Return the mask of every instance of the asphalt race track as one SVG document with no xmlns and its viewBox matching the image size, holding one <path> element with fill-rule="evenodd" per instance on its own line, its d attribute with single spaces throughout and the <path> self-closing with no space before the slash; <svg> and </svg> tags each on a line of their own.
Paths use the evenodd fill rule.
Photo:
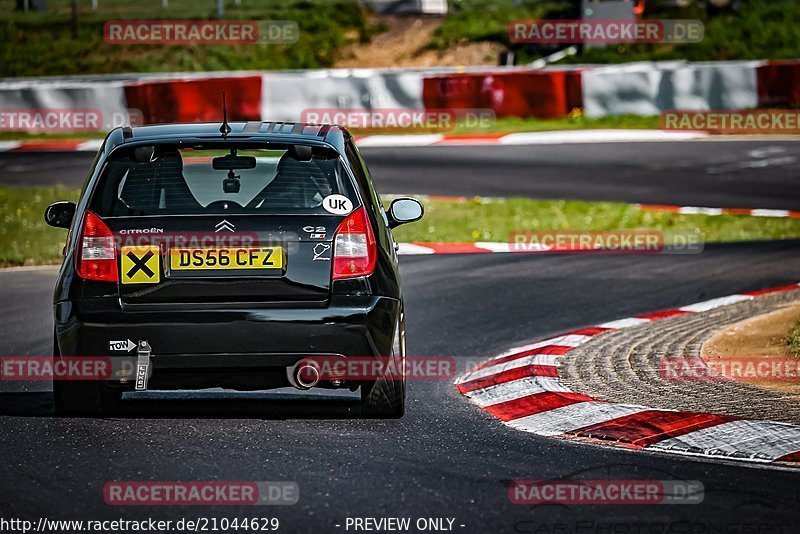
<svg viewBox="0 0 800 534">
<path fill-rule="evenodd" d="M 460 147 L 432 147 L 409 152 L 405 149 L 371 149 L 365 154 L 379 187 L 393 193 L 409 192 L 448 195 L 518 196 L 541 198 L 597 200 L 696 206 L 795 209 L 800 207 L 800 190 L 797 186 L 797 177 L 800 172 L 800 143 L 769 141 L 704 141 L 700 142 L 638 143 L 612 143 L 557 145 Z"/>
<path fill-rule="evenodd" d="M 348 396 L 309 399 L 294 393 L 232 394 L 220 392 L 153 394 L 130 400 L 127 415 L 109 420 L 53 417 L 49 384 L 0 384 L 0 451 L 5 465 L 0 500 L 3 517 L 79 519 L 123 518 L 278 517 L 284 532 L 344 532 L 347 517 L 453 517 L 455 532 L 514 532 L 561 533 L 580 527 L 579 532 L 795 532 L 800 518 L 800 473 L 784 468 L 650 454 L 541 438 L 512 430 L 476 409 L 454 390 L 452 380 L 409 382 L 407 416 L 394 422 L 358 419 L 358 405 Z M 520 343 L 588 325 L 730 294 L 800 281 L 800 241 L 708 245 L 701 255 L 578 256 L 464 255 L 402 258 L 409 356 L 455 356 L 460 368 Z M 546 196 L 701 205 L 798 209 L 800 200 L 796 179 L 800 146 L 787 143 L 696 143 L 547 147 L 481 148 L 376 149 L 365 152 L 383 192 Z M 113 480 L 290 480 L 299 483 L 300 503 L 287 507 L 214 508 L 182 507 L 110 507 L 103 502 L 102 485 Z M 508 481 L 561 478 L 700 480 L 706 490 L 702 504 L 635 506 L 520 506 L 508 502 Z M 0 354 L 49 355 L 52 336 L 50 301 L 55 269 L 0 271 L 0 302 L 5 316 L 0 331 Z M 30 185 L 59 182 L 75 185 L 91 157 L 72 155 L 62 169 L 38 167 L 57 160 L 56 156 L 1 155 L 3 181 L 9 184 L 11 160 L 28 166 Z M 773 147 L 784 150 L 762 158 L 748 155 L 748 151 Z M 741 167 L 746 161 L 784 157 L 761 166 Z M 725 163 L 732 167 L 716 174 L 703 171 Z M 584 159 L 563 160 L 570 150 Z M 630 166 L 617 165 L 630 157 Z"/>
<path fill-rule="evenodd" d="M 364 154 L 381 193 L 407 193 L 449 195 L 518 196 L 560 199 L 564 198 L 721 207 L 800 209 L 800 188 L 796 185 L 800 171 L 800 143 L 789 141 L 727 141 L 642 143 L 607 143 L 562 145 L 383 148 L 364 148 Z M 49 185 L 58 183 L 74 187 L 82 185 L 94 154 L 86 152 L 58 153 L 11 153 L 0 153 L 0 185 Z"/>
</svg>

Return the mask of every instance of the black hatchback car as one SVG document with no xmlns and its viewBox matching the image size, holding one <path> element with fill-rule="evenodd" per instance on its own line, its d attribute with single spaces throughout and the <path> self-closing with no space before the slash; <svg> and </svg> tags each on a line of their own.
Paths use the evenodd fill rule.
<svg viewBox="0 0 800 534">
<path fill-rule="evenodd" d="M 45 218 L 50 226 L 70 228 L 54 295 L 54 358 L 108 357 L 130 362 L 117 366 L 102 380 L 54 381 L 54 401 L 58 413 L 107 413 L 119 407 L 125 390 L 222 388 L 260 390 L 287 386 L 360 389 L 363 415 L 394 417 L 403 415 L 405 391 L 404 313 L 395 242 L 390 229 L 422 217 L 422 205 L 414 199 L 396 199 L 385 211 L 351 135 L 343 128 L 332 125 L 269 122 L 180 124 L 116 129 L 110 132 L 95 159 L 77 205 L 60 201 L 48 207 Z M 320 373 L 319 358 L 347 361 L 351 358 L 381 358 L 394 364 L 380 367 L 382 373 L 364 378 Z"/>
</svg>

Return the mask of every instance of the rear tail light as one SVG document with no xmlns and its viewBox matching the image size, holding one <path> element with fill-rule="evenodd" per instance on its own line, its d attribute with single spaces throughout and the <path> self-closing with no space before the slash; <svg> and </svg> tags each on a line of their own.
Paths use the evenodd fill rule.
<svg viewBox="0 0 800 534">
<path fill-rule="evenodd" d="M 367 215 L 366 208 L 363 206 L 351 213 L 337 228 L 335 238 L 333 260 L 333 279 L 344 279 L 370 275 L 374 270 L 377 253 L 375 239 Z"/>
<path fill-rule="evenodd" d="M 81 235 L 79 241 L 79 248 L 76 258 L 76 269 L 79 276 L 84 279 L 102 281 L 117 282 L 119 278 L 116 257 L 115 241 L 112 232 L 100 218 L 91 211 L 87 211 L 83 222 Z"/>
</svg>

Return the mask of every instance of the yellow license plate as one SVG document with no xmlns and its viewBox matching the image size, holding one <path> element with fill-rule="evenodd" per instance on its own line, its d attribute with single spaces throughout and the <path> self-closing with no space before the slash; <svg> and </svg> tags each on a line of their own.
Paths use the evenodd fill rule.
<svg viewBox="0 0 800 534">
<path fill-rule="evenodd" d="M 243 247 L 239 248 L 174 248 L 170 250 L 170 270 L 202 270 L 279 269 L 283 269 L 283 249 L 279 247 Z"/>
</svg>

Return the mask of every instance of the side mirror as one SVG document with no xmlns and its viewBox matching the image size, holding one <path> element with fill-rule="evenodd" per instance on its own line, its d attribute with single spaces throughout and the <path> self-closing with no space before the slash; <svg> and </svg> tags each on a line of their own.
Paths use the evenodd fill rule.
<svg viewBox="0 0 800 534">
<path fill-rule="evenodd" d="M 48 206 L 44 214 L 45 222 L 49 225 L 58 228 L 69 228 L 76 210 L 76 206 L 74 203 L 67 201 L 58 201 Z"/>
<path fill-rule="evenodd" d="M 418 220 L 423 216 L 424 212 L 423 206 L 418 200 L 411 198 L 401 198 L 393 201 L 390 206 L 388 212 L 390 228 L 394 228 L 402 224 Z"/>
</svg>

